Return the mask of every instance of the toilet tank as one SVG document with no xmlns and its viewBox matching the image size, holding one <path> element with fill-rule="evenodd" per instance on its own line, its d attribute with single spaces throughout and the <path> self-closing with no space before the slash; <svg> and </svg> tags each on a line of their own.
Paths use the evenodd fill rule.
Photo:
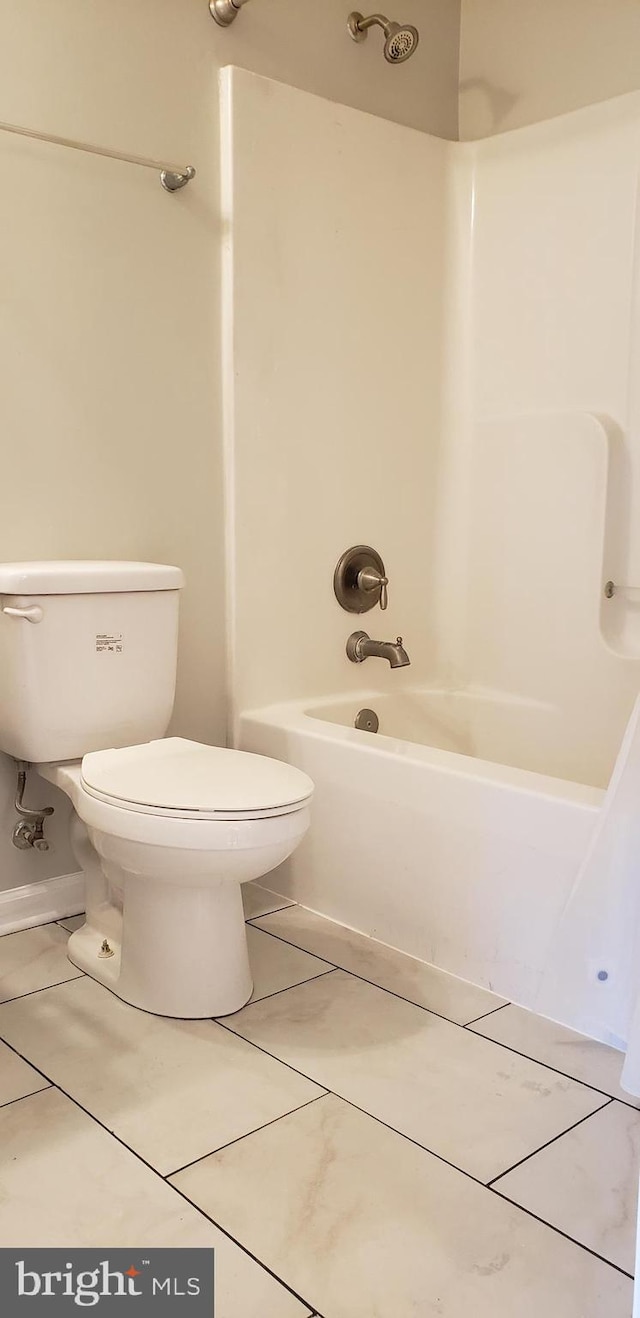
<svg viewBox="0 0 640 1318">
<path fill-rule="evenodd" d="M 38 763 L 78 758 L 89 751 L 121 747 L 163 737 L 171 717 L 176 683 L 179 595 L 184 576 L 177 567 L 149 563 L 96 561 L 0 563 L 0 750 L 18 759 Z"/>
</svg>

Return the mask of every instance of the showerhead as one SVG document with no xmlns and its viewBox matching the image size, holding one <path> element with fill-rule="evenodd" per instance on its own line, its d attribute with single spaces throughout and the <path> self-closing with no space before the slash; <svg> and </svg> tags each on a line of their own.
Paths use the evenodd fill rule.
<svg viewBox="0 0 640 1318">
<path fill-rule="evenodd" d="M 384 55 L 387 61 L 393 64 L 404 62 L 414 53 L 419 41 L 419 33 L 415 26 L 391 21 L 381 14 L 374 14 L 365 18 L 360 12 L 354 11 L 348 16 L 348 31 L 353 40 L 357 42 L 364 40 L 367 35 L 368 28 L 374 25 L 380 26 L 385 33 Z"/>
<path fill-rule="evenodd" d="M 404 61 L 412 55 L 418 44 L 419 38 L 418 30 L 412 25 L 393 23 L 389 25 L 390 30 L 386 37 L 383 54 L 389 63 L 399 63 Z"/>
</svg>

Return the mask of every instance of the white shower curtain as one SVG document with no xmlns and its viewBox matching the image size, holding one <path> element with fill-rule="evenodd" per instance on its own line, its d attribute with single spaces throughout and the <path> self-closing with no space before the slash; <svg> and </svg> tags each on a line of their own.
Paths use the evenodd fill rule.
<svg viewBox="0 0 640 1318">
<path fill-rule="evenodd" d="M 552 944 L 535 1007 L 544 1015 L 571 1024 L 575 1029 L 626 1051 L 621 1082 L 627 1092 L 640 1097 L 640 695 L 628 724 L 607 793 L 589 847 L 581 865 Z"/>
</svg>

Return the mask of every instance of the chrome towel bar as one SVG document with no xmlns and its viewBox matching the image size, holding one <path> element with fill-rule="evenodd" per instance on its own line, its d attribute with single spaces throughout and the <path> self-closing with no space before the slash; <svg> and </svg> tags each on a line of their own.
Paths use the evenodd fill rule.
<svg viewBox="0 0 640 1318">
<path fill-rule="evenodd" d="M 132 154 L 125 153 L 52 134 L 41 132 L 5 122 L 0 122 L 0 131 L 55 145 L 144 167 L 153 169 L 159 172 L 162 186 L 169 192 L 174 192 L 179 190 L 195 177 L 196 169 L 190 165 L 185 167 L 161 162 Z"/>
</svg>

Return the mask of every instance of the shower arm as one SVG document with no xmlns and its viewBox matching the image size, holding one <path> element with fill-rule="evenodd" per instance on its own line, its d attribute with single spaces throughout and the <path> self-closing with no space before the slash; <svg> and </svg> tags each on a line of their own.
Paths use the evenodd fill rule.
<svg viewBox="0 0 640 1318">
<path fill-rule="evenodd" d="M 364 34 L 368 28 L 375 25 L 380 26 L 384 31 L 387 36 L 389 35 L 390 21 L 386 16 L 377 13 L 366 17 L 360 17 L 355 25 L 358 32 Z"/>
<path fill-rule="evenodd" d="M 211 15 L 219 25 L 226 27 L 235 21 L 241 7 L 248 0 L 210 0 L 209 7 Z"/>
</svg>

